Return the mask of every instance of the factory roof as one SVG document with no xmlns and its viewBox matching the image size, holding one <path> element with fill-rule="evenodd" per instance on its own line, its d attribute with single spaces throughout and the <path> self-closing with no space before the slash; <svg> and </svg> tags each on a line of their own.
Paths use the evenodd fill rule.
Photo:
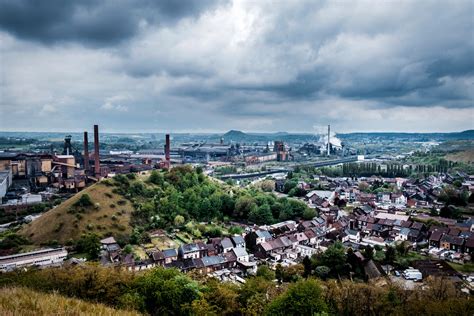
<svg viewBox="0 0 474 316">
<path fill-rule="evenodd" d="M 0 257 L 0 264 L 7 264 L 19 261 L 36 258 L 40 258 L 45 256 L 49 256 L 55 254 L 60 254 L 62 253 L 67 255 L 67 251 L 63 248 L 50 248 L 46 249 L 41 250 L 24 253 Z"/>
</svg>

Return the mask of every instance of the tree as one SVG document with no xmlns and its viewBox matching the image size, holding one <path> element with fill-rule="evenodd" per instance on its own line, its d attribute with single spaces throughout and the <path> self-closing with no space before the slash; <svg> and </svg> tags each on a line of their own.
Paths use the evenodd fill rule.
<svg viewBox="0 0 474 316">
<path fill-rule="evenodd" d="M 330 267 L 332 273 L 338 275 L 345 270 L 345 265 L 347 260 L 344 246 L 340 242 L 336 242 L 336 243 L 328 247 L 326 251 L 320 255 L 320 263 L 325 266 Z"/>
<path fill-rule="evenodd" d="M 304 272 L 303 276 L 306 278 L 311 275 L 312 271 L 312 263 L 311 259 L 307 256 L 306 255 L 303 259 L 302 263 L 304 267 Z"/>
<path fill-rule="evenodd" d="M 266 280 L 271 281 L 273 281 L 275 278 L 275 272 L 270 269 L 267 265 L 262 265 L 258 267 L 257 271 L 256 276 L 261 277 Z"/>
<path fill-rule="evenodd" d="M 329 267 L 325 266 L 319 266 L 315 268 L 315 275 L 319 278 L 323 280 L 327 280 L 326 279 L 329 275 L 330 271 L 331 271 Z"/>
<path fill-rule="evenodd" d="M 373 259 L 374 255 L 374 250 L 369 244 L 364 250 L 364 257 L 367 259 Z"/>
<path fill-rule="evenodd" d="M 324 301 L 321 287 L 318 281 L 311 279 L 300 281 L 293 285 L 284 293 L 271 302 L 265 313 L 267 315 L 314 315 L 318 313 L 326 312 L 328 309 Z"/>
<path fill-rule="evenodd" d="M 275 188 L 275 182 L 272 180 L 265 180 L 261 182 L 260 187 L 264 192 L 272 192 Z"/>
<path fill-rule="evenodd" d="M 85 194 L 82 194 L 78 201 L 74 203 L 75 206 L 86 207 L 92 206 L 93 204 L 93 202 L 89 195 L 87 193 L 83 193 Z"/>
<path fill-rule="evenodd" d="M 272 213 L 269 204 L 265 204 L 261 206 L 252 210 L 249 215 L 249 220 L 259 225 L 264 224 L 270 224 L 274 221 Z"/>
<path fill-rule="evenodd" d="M 393 264 L 396 258 L 396 251 L 394 247 L 388 246 L 386 248 L 384 261 L 388 264 Z"/>
<path fill-rule="evenodd" d="M 276 266 L 275 272 L 275 276 L 279 283 L 281 283 L 283 282 L 284 274 L 284 270 L 282 265 L 278 263 Z"/>
<path fill-rule="evenodd" d="M 174 219 L 174 224 L 176 227 L 180 227 L 184 224 L 185 220 L 185 218 L 181 215 L 176 215 Z"/>
<path fill-rule="evenodd" d="M 89 257 L 89 259 L 94 259 L 98 258 L 100 251 L 100 241 L 99 237 L 95 234 L 93 233 L 89 233 L 91 234 L 82 235 L 80 239 L 77 241 L 76 248 L 77 251 L 86 253 Z"/>
<path fill-rule="evenodd" d="M 409 249 L 409 245 L 404 240 L 396 245 L 396 249 L 399 255 L 404 256 L 406 256 L 408 253 Z"/>
<path fill-rule="evenodd" d="M 123 249 L 123 251 L 122 252 L 126 254 L 131 254 L 133 251 L 133 249 L 131 245 L 129 244 L 127 244 Z"/>
<path fill-rule="evenodd" d="M 303 213 L 303 217 L 306 221 L 307 220 L 313 219 L 317 215 L 316 210 L 315 210 L 311 208 L 306 208 L 306 211 L 305 209 Z"/>
<path fill-rule="evenodd" d="M 164 178 L 162 174 L 155 170 L 153 170 L 150 175 L 148 179 L 149 182 L 158 185 L 162 186 L 164 182 Z"/>
<path fill-rule="evenodd" d="M 238 218 L 242 218 L 246 219 L 250 213 L 252 211 L 256 209 L 257 207 L 255 200 L 252 197 L 248 196 L 242 196 L 237 199 L 235 206 L 234 216 Z"/>
<path fill-rule="evenodd" d="M 192 302 L 200 297 L 201 293 L 201 289 L 198 283 L 192 280 L 187 276 L 174 269 L 167 269 L 159 267 L 148 271 L 138 277 L 135 283 L 135 287 L 139 294 L 144 297 L 144 302 L 146 309 L 150 314 L 157 315 L 180 315 L 187 314 L 186 309 Z"/>
</svg>

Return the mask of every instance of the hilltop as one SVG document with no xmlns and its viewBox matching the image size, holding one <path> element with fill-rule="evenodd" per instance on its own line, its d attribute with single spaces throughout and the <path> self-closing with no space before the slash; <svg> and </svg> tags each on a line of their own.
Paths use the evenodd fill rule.
<svg viewBox="0 0 474 316">
<path fill-rule="evenodd" d="M 128 311 L 115 309 L 101 304 L 87 302 L 77 299 L 67 298 L 56 293 L 48 294 L 37 292 L 26 288 L 11 287 L 0 289 L 0 309 L 3 315 L 92 315 L 123 315 L 125 316 L 140 315 L 137 311 Z"/>
<path fill-rule="evenodd" d="M 61 244 L 64 244 L 71 240 L 78 240 L 82 234 L 93 232 L 101 235 L 114 234 L 114 236 L 121 235 L 129 235 L 131 231 L 130 220 L 133 209 L 131 203 L 120 195 L 112 192 L 113 188 L 102 183 L 97 183 L 85 189 L 61 204 L 47 212 L 31 223 L 24 226 L 18 233 L 27 238 L 36 245 L 46 244 L 56 241 Z M 90 197 L 91 205 L 87 206 L 79 206 L 78 202 L 84 194 Z"/>
</svg>

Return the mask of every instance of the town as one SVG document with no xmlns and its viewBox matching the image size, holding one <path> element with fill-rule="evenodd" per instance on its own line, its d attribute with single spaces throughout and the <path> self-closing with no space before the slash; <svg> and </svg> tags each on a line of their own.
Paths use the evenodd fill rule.
<svg viewBox="0 0 474 316">
<path fill-rule="evenodd" d="M 474 1 L 389 1 L 107 0 L 46 1 L 0 0 L 0 315 L 160 315 L 207 316 L 474 315 L 474 35 Z"/>
<path fill-rule="evenodd" d="M 125 243 L 122 234 L 100 231 L 96 235 L 90 221 L 81 238 L 88 239 L 94 232 L 95 256 L 80 255 L 80 243 L 57 243 L 54 247 L 36 249 L 30 252 L 12 253 L 16 247 L 1 246 L 6 256 L 0 257 L 0 269 L 4 272 L 27 266 L 57 266 L 69 261 L 78 265 L 95 258 L 104 266 L 119 266 L 131 271 L 140 271 L 159 266 L 178 269 L 184 272 L 194 271 L 226 281 L 244 283 L 246 277 L 257 273 L 258 267 L 266 266 L 273 270 L 285 269 L 297 274 L 303 271 L 294 268 L 302 267 L 311 270 L 310 258 L 320 258 L 328 248 L 341 247 L 346 259 L 340 264 L 351 263 L 343 274 L 367 281 L 389 279 L 409 288 L 413 288 L 413 281 L 422 281 L 431 276 L 448 277 L 468 292 L 473 290 L 472 259 L 474 247 L 474 220 L 471 215 L 474 184 L 474 176 L 462 171 L 462 165 L 446 162 L 429 165 L 410 163 L 406 156 L 417 156 L 417 152 L 390 159 L 375 155 L 370 158 L 340 151 L 326 138 L 326 143 L 315 143 L 319 160 L 310 159 L 299 164 L 294 161 L 290 145 L 278 140 L 273 147 L 254 145 L 234 156 L 226 150 L 224 155 L 208 154 L 204 161 L 199 159 L 191 164 L 212 179 L 239 190 L 260 190 L 260 198 L 270 194 L 273 198 L 297 201 L 304 210 L 285 217 L 284 210 L 276 218 L 270 208 L 244 219 L 232 218 L 199 222 L 190 216 L 175 215 L 173 228 L 143 230 L 138 241 Z M 76 203 L 93 204 L 86 192 L 92 187 L 130 178 L 150 179 L 160 173 L 188 164 L 188 154 L 172 156 L 170 135 L 165 135 L 164 150 L 137 154 L 120 152 L 121 159 L 113 158 L 114 152 L 101 152 L 97 124 L 94 128 L 94 151 L 89 153 L 88 134 L 84 133 L 82 152 L 73 147 L 70 135 L 66 139 L 61 153 L 27 153 L 7 151 L 1 154 L 4 203 L 1 207 L 6 217 L 16 220 L 2 225 L 5 245 L 14 237 L 10 234 L 23 226 L 41 225 L 42 214 L 49 209 L 50 214 L 76 192 Z M 323 278 L 330 275 L 332 267 L 321 265 L 317 269 Z M 219 144 L 209 146 L 215 150 L 224 147 L 222 137 Z M 245 144 L 230 147 L 244 149 Z M 116 204 L 123 205 L 127 201 L 119 200 Z M 63 222 L 54 231 L 61 231 Z M 22 220 L 17 214 L 26 214 Z M 120 216 L 120 211 L 111 217 Z"/>
</svg>

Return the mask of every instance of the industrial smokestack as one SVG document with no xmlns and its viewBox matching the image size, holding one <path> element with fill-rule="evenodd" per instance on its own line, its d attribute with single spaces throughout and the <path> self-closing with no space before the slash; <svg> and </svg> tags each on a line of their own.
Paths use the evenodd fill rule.
<svg viewBox="0 0 474 316">
<path fill-rule="evenodd" d="M 168 163 L 170 160 L 170 135 L 168 134 L 166 134 L 166 138 L 165 151 L 165 159 Z"/>
<path fill-rule="evenodd" d="M 88 141 L 88 132 L 86 131 L 84 131 L 84 153 L 83 157 L 84 161 L 84 169 L 86 173 L 86 175 L 89 171 L 89 158 Z"/>
<path fill-rule="evenodd" d="M 328 135 L 327 150 L 327 154 L 329 157 L 330 153 L 330 125 L 328 125 Z"/>
<path fill-rule="evenodd" d="M 98 179 L 100 176 L 100 164 L 99 145 L 99 134 L 98 125 L 94 125 L 94 145 L 95 157 L 94 155 L 95 160 L 94 169 L 95 175 Z"/>
</svg>

